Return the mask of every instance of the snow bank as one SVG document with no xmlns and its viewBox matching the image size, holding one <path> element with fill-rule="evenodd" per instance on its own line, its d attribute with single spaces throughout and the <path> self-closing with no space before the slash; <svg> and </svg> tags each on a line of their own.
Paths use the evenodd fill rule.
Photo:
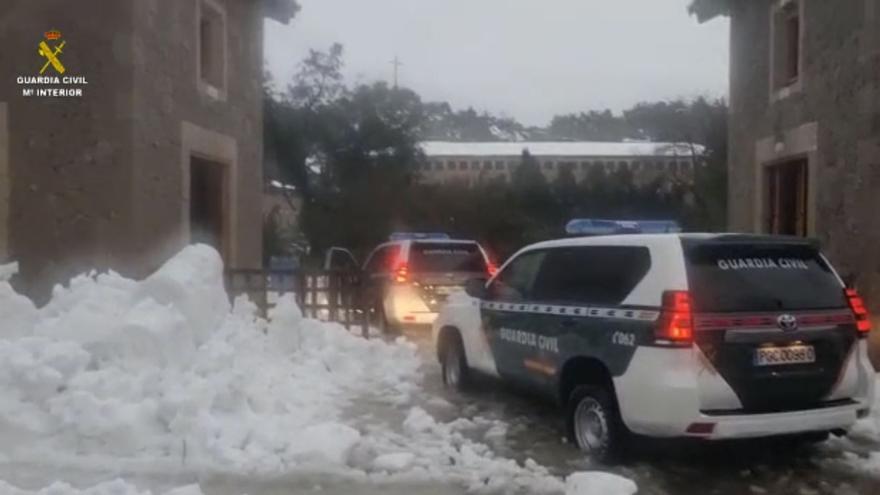
<svg viewBox="0 0 880 495">
<path fill-rule="evenodd" d="M 291 295 L 281 297 L 266 321 L 256 316 L 256 307 L 244 297 L 230 304 L 223 288 L 222 259 L 209 246 L 189 246 L 144 281 L 134 281 L 112 273 L 82 275 L 55 289 L 48 305 L 38 309 L 0 277 L 0 448 L 0 460 L 45 465 L 112 468 L 124 466 L 126 472 L 163 469 L 262 475 L 308 472 L 326 472 L 382 482 L 400 480 L 453 482 L 477 492 L 563 493 L 566 485 L 532 460 L 522 464 L 497 456 L 487 445 L 467 439 L 461 432 L 475 425 L 465 418 L 444 425 L 412 402 L 421 377 L 420 360 L 412 343 L 361 339 L 338 325 L 305 319 Z M 143 494 L 134 487 L 118 481 L 79 491 L 63 484 L 47 488 L 39 494 Z M 398 421 L 364 414 L 364 408 L 377 404 L 403 415 Z M 1 493 L 31 493 L 0 485 Z M 495 425 L 491 436 L 505 435 L 503 425 Z M 195 487 L 172 495 L 197 494 Z"/>
<path fill-rule="evenodd" d="M 348 452 L 360 439 L 360 433 L 340 421 L 340 413 L 366 391 L 382 394 L 384 400 L 407 400 L 419 362 L 412 347 L 356 338 L 339 326 L 303 319 L 291 296 L 282 299 L 268 321 L 255 317 L 256 307 L 244 298 L 230 305 L 224 292 L 220 257 L 208 246 L 190 246 L 144 281 L 129 280 L 114 273 L 81 275 L 73 279 L 67 287 L 55 287 L 51 301 L 38 311 L 26 298 L 14 293 L 6 282 L 0 282 L 0 338 L 0 444 L 5 458 L 52 462 L 112 459 L 141 460 L 147 465 L 157 460 L 235 472 L 280 472 L 305 465 L 346 466 Z"/>
<path fill-rule="evenodd" d="M 593 495 L 597 494 L 606 495 L 634 495 L 637 491 L 637 485 L 632 481 L 623 477 L 609 473 L 599 472 L 578 472 L 570 475 L 566 478 L 565 489 L 565 495 Z"/>
<path fill-rule="evenodd" d="M 120 480 L 115 480 L 84 489 L 77 489 L 66 483 L 55 483 L 45 488 L 35 491 L 24 490 L 13 486 L 0 480 L 0 492 L 4 495 L 153 495 L 150 490 L 142 491 L 133 485 Z M 204 495 L 198 485 L 190 485 L 163 492 L 165 495 Z"/>
</svg>

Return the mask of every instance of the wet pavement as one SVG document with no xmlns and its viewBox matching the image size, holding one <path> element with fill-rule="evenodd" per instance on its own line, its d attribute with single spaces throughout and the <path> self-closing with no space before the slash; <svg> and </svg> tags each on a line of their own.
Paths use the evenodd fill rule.
<svg viewBox="0 0 880 495">
<path fill-rule="evenodd" d="M 593 463 L 565 440 L 562 416 L 556 407 L 514 391 L 494 380 L 480 380 L 472 391 L 461 393 L 446 389 L 442 384 L 440 369 L 427 338 L 422 334 L 407 334 L 410 339 L 416 341 L 425 360 L 424 391 L 433 398 L 423 407 L 439 420 L 451 421 L 459 417 L 471 418 L 480 417 L 508 426 L 504 435 L 487 435 L 483 432 L 475 432 L 499 454 L 523 462 L 529 457 L 561 477 L 576 471 L 595 469 L 613 472 L 635 480 L 642 495 L 739 495 L 743 494 L 804 495 L 880 495 L 880 469 L 871 472 L 853 467 L 844 457 L 854 455 L 864 456 L 871 451 L 880 451 L 880 444 L 861 438 L 836 439 L 817 445 L 799 445 L 780 440 L 712 442 L 637 439 L 632 453 L 618 465 L 610 466 Z"/>
</svg>

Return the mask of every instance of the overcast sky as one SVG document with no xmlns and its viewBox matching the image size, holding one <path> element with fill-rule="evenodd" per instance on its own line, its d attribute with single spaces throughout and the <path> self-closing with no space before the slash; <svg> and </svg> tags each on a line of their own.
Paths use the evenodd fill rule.
<svg viewBox="0 0 880 495">
<path fill-rule="evenodd" d="M 299 0 L 303 8 L 289 26 L 266 20 L 265 57 L 276 80 L 284 86 L 310 48 L 325 49 L 337 41 L 345 46 L 346 77 L 351 82 L 391 81 L 393 57 L 401 59 L 400 83 L 417 91 L 425 101 L 448 101 L 456 108 L 472 107 L 514 117 L 526 124 L 545 125 L 554 114 L 609 108 L 618 111 L 638 102 L 703 95 L 720 97 L 727 94 L 728 54 L 728 21 L 720 18 L 700 26 L 687 12 L 688 0 Z"/>
</svg>

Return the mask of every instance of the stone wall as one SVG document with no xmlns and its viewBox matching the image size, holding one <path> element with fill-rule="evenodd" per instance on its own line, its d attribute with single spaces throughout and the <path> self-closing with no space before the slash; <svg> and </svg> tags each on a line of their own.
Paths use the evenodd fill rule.
<svg viewBox="0 0 880 495">
<path fill-rule="evenodd" d="M 0 103 L 6 104 L 9 133 L 9 180 L 0 175 L 10 189 L 7 256 L 21 262 L 22 274 L 16 281 L 20 289 L 41 301 L 52 285 L 88 268 L 112 268 L 132 277 L 145 275 L 188 241 L 188 150 L 195 150 L 209 158 L 222 158 L 230 168 L 230 190 L 237 194 L 228 201 L 229 231 L 234 233 L 231 264 L 252 267 L 261 265 L 261 104 L 262 24 L 260 3 L 252 0 L 208 0 L 226 12 L 227 82 L 223 99 L 213 98 L 198 89 L 197 58 L 199 0 L 133 0 L 117 1 L 13 0 L 0 19 L 0 42 L 4 52 L 0 70 Z M 24 98 L 14 78 L 19 75 L 35 75 L 43 62 L 36 49 L 48 29 L 59 29 L 67 43 L 61 58 L 70 74 L 88 77 L 84 97 L 74 99 Z"/>
<path fill-rule="evenodd" d="M 746 0 L 732 3 L 731 22 L 730 129 L 730 227 L 738 231 L 760 231 L 761 190 L 759 174 L 765 164 L 794 157 L 808 157 L 812 199 L 809 213 L 812 217 L 810 233 L 819 239 L 834 264 L 842 273 L 855 275 L 856 282 L 874 314 L 880 313 L 880 143 L 880 35 L 880 14 L 877 0 L 803 0 L 803 59 L 800 90 L 782 99 L 772 99 L 770 79 L 771 9 L 775 2 L 764 0 Z"/>
<path fill-rule="evenodd" d="M 89 267 L 124 267 L 125 256 L 132 252 L 130 193 L 132 152 L 131 137 L 133 115 L 131 50 L 132 10 L 129 2 L 47 0 L 38 2 L 17 0 L 3 6 L 6 11 L 0 19 L 0 40 L 4 57 L 0 65 L 0 102 L 6 102 L 9 144 L 10 199 L 9 206 L 9 256 L 21 262 L 22 275 L 18 280 L 22 290 L 39 298 L 46 296 L 51 285 Z M 89 83 L 84 97 L 74 99 L 24 98 L 16 81 L 17 76 L 36 76 L 44 60 L 36 49 L 46 30 L 59 29 L 67 43 L 60 57 L 69 74 L 85 75 Z"/>
<path fill-rule="evenodd" d="M 134 192 L 134 207 L 140 220 L 136 235 L 142 245 L 152 245 L 156 252 L 147 253 L 154 262 L 164 259 L 176 249 L 180 239 L 188 240 L 188 154 L 192 153 L 224 163 L 231 175 L 229 204 L 230 224 L 225 227 L 234 238 L 228 264 L 240 267 L 257 267 L 261 266 L 262 124 L 262 16 L 256 2 L 243 0 L 218 0 L 211 2 L 225 12 L 227 61 L 225 94 L 218 98 L 201 89 L 198 80 L 198 2 L 194 0 L 171 2 L 160 0 L 139 0 L 135 5 L 136 26 L 134 36 L 135 111 L 139 118 L 134 128 L 135 161 L 134 165 L 137 187 Z M 213 138 L 198 139 L 199 143 L 187 142 L 184 127 Z M 225 149 L 232 145 L 236 148 L 231 152 Z"/>
</svg>

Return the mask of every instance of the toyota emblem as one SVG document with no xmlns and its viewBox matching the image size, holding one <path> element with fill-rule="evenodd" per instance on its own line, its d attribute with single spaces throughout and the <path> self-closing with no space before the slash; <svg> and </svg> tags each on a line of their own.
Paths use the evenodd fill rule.
<svg viewBox="0 0 880 495">
<path fill-rule="evenodd" d="M 777 324 L 780 329 L 784 331 L 795 331 L 798 327 L 798 323 L 797 319 L 794 315 L 788 314 L 781 314 L 777 319 Z"/>
</svg>

